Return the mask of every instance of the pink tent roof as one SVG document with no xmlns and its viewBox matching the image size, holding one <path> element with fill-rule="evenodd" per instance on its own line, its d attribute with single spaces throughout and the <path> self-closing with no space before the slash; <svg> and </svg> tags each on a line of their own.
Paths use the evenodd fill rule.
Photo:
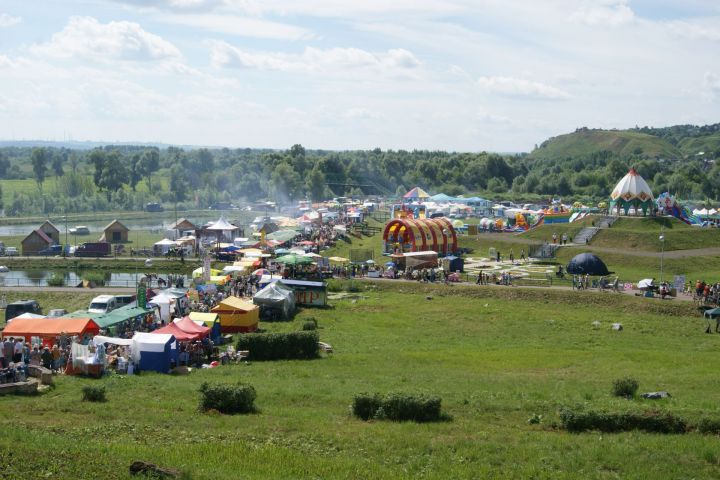
<svg viewBox="0 0 720 480">
<path fill-rule="evenodd" d="M 180 328 L 174 323 L 171 323 L 163 327 L 155 330 L 151 334 L 170 334 L 174 336 L 177 341 L 189 341 L 201 339 L 201 335 L 198 333 L 189 333 L 184 331 Z"/>
<path fill-rule="evenodd" d="M 207 336 L 211 329 L 207 327 L 198 325 L 187 316 L 183 318 L 175 321 L 172 323 L 183 331 L 187 333 L 194 334 L 199 334 L 201 338 Z"/>
</svg>

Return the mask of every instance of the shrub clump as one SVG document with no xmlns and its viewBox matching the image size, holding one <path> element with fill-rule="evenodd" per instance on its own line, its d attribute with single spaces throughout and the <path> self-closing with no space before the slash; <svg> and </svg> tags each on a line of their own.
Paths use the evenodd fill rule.
<svg viewBox="0 0 720 480">
<path fill-rule="evenodd" d="M 313 331 L 317 329 L 317 324 L 316 322 L 308 321 L 303 323 L 302 330 L 305 331 Z"/>
<path fill-rule="evenodd" d="M 698 432 L 705 434 L 711 434 L 716 435 L 720 434 L 720 419 L 710 418 L 705 417 L 698 422 L 697 427 Z"/>
<path fill-rule="evenodd" d="M 651 410 L 640 412 L 611 412 L 592 410 L 585 410 L 581 408 L 569 408 L 565 407 L 560 410 L 561 427 L 571 432 L 579 432 L 595 430 L 611 433 L 638 430 L 654 433 L 685 433 L 688 428 L 687 422 L 681 417 L 672 413 L 655 410 Z"/>
<path fill-rule="evenodd" d="M 84 386 L 82 389 L 83 396 L 82 399 L 83 401 L 98 402 L 106 402 L 106 391 L 104 386 Z"/>
<path fill-rule="evenodd" d="M 254 403 L 257 395 L 255 389 L 251 385 L 242 383 L 235 385 L 221 384 L 211 385 L 206 382 L 200 386 L 201 397 L 200 402 L 200 411 L 215 410 L 225 414 L 248 413 L 252 413 L 256 411 Z"/>
<path fill-rule="evenodd" d="M 319 357 L 319 334 L 315 331 L 300 331 L 285 333 L 253 333 L 240 335 L 236 349 L 249 351 L 249 360 L 269 360 L 292 359 L 313 359 Z"/>
<path fill-rule="evenodd" d="M 618 397 L 633 398 L 636 394 L 639 387 L 639 383 L 636 379 L 629 377 L 624 378 L 616 379 L 613 383 L 612 391 L 613 395 Z"/>
<path fill-rule="evenodd" d="M 418 394 L 391 393 L 384 396 L 377 394 L 359 394 L 354 397 L 351 409 L 354 416 L 366 421 L 371 419 L 384 420 L 426 422 L 443 420 L 441 408 L 441 398 L 437 396 Z"/>
<path fill-rule="evenodd" d="M 60 287 L 64 286 L 65 282 L 63 275 L 56 272 L 54 272 L 47 280 L 47 285 L 53 287 Z"/>
</svg>

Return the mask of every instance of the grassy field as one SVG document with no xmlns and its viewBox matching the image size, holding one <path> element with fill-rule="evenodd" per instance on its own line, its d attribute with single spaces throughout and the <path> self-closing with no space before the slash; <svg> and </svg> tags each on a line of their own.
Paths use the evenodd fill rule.
<svg viewBox="0 0 720 480">
<path fill-rule="evenodd" d="M 178 469 L 195 479 L 228 478 L 446 478 L 714 478 L 720 474 L 717 438 L 691 433 L 687 435 L 566 433 L 556 428 L 558 407 L 580 403 L 610 409 L 664 408 L 694 420 L 705 414 L 720 416 L 720 383 L 716 374 L 720 336 L 702 334 L 703 324 L 686 305 L 616 296 L 494 288 L 431 287 L 405 283 L 370 285 L 358 298 L 333 301 L 334 309 L 303 311 L 293 322 L 262 325 L 272 331 L 297 330 L 310 315 L 319 321 L 321 338 L 336 347 L 333 356 L 314 361 L 263 362 L 198 371 L 179 377 L 150 374 L 128 377 L 112 376 L 96 381 L 79 378 L 58 378 L 56 387 L 40 397 L 0 397 L 1 478 L 125 478 L 131 461 L 143 460 Z M 444 409 L 453 421 L 431 424 L 363 422 L 350 417 L 348 406 L 355 392 L 424 391 L 442 396 Z M 203 382 L 249 382 L 258 390 L 258 415 L 232 416 L 197 413 L 198 387 Z M 640 381 L 642 391 L 669 390 L 673 399 L 656 402 L 615 399 L 609 393 L 613 379 L 630 374 Z M 105 385 L 109 402 L 102 405 L 80 402 L 82 386 Z M 611 332 L 610 322 L 623 322 L 624 332 Z M 540 425 L 527 424 L 533 415 L 543 416 Z M 597 319 L 602 325 L 596 330 L 590 324 Z"/>
<path fill-rule="evenodd" d="M 662 231 L 665 237 L 665 251 L 703 248 L 720 246 L 720 229 L 692 227 L 676 219 L 666 218 L 633 218 L 625 217 L 617 220 L 611 228 L 600 230 L 591 242 L 592 246 L 619 248 L 631 250 L 652 251 L 661 251 L 662 246 L 659 237 Z"/>
<path fill-rule="evenodd" d="M 628 254 L 595 252 L 606 264 L 609 270 L 620 276 L 623 281 L 636 282 L 644 278 L 651 278 L 660 279 L 660 257 L 641 257 Z M 663 259 L 663 275 L 665 280 L 672 280 L 674 275 L 686 275 L 686 279 L 693 282 L 698 279 L 714 282 L 720 280 L 720 259 L 716 256 L 696 256 L 676 259 L 667 257 Z M 556 262 L 566 265 L 573 256 L 585 252 L 594 252 L 592 246 L 588 248 L 561 248 L 557 253 Z"/>
</svg>

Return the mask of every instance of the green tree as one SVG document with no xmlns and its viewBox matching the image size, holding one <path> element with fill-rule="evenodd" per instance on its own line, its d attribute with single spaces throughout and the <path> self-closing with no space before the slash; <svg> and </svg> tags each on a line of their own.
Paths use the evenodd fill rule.
<svg viewBox="0 0 720 480">
<path fill-rule="evenodd" d="M 116 192 L 121 189 L 128 179 L 128 173 L 119 151 L 114 150 L 106 156 L 105 164 L 103 168 L 100 183 L 101 189 L 105 190 L 109 202 L 111 199 L 111 193 Z"/>
<path fill-rule="evenodd" d="M 98 188 L 101 188 L 101 181 L 103 170 L 105 166 L 106 160 L 106 152 L 101 149 L 97 148 L 92 150 L 88 156 L 88 163 L 92 165 L 94 169 L 93 174 L 93 180 L 95 184 Z"/>
<path fill-rule="evenodd" d="M 169 191 L 171 192 L 172 199 L 175 204 L 184 201 L 187 197 L 189 186 L 186 176 L 186 171 L 181 165 L 175 164 L 170 169 Z"/>
<path fill-rule="evenodd" d="M 59 152 L 55 152 L 52 158 L 52 168 L 55 176 L 60 177 L 64 175 L 63 165 L 68 156 L 68 151 L 64 149 Z"/>
<path fill-rule="evenodd" d="M 292 203 L 302 195 L 302 189 L 303 183 L 301 178 L 297 172 L 287 163 L 280 163 L 274 170 L 270 179 L 271 192 L 274 198 L 277 203 Z"/>
<path fill-rule="evenodd" d="M 33 148 L 31 155 L 31 160 L 33 167 L 33 172 L 40 191 L 42 194 L 42 189 L 45 179 L 47 171 L 48 154 L 46 148 Z"/>
<path fill-rule="evenodd" d="M 326 188 L 326 181 L 324 173 L 319 168 L 315 167 L 307 177 L 306 184 L 306 189 L 312 201 L 319 201 L 324 199 Z"/>
<path fill-rule="evenodd" d="M 129 184 L 134 192 L 136 191 L 136 187 L 142 177 L 141 168 L 141 155 L 137 153 L 132 156 L 130 165 L 129 180 Z"/>
<path fill-rule="evenodd" d="M 140 163 L 140 170 L 141 174 L 147 177 L 148 188 L 152 193 L 152 176 L 159 168 L 159 151 L 155 148 L 150 149 L 146 149 L 143 153 Z"/>
</svg>

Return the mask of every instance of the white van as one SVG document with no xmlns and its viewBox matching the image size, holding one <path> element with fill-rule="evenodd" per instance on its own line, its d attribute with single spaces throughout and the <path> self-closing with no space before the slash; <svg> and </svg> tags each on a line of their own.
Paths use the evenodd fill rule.
<svg viewBox="0 0 720 480">
<path fill-rule="evenodd" d="M 115 296 L 109 295 L 101 295 L 96 297 L 92 300 L 88 309 L 88 313 L 107 313 L 116 309 L 119 307 L 117 300 Z"/>
</svg>

